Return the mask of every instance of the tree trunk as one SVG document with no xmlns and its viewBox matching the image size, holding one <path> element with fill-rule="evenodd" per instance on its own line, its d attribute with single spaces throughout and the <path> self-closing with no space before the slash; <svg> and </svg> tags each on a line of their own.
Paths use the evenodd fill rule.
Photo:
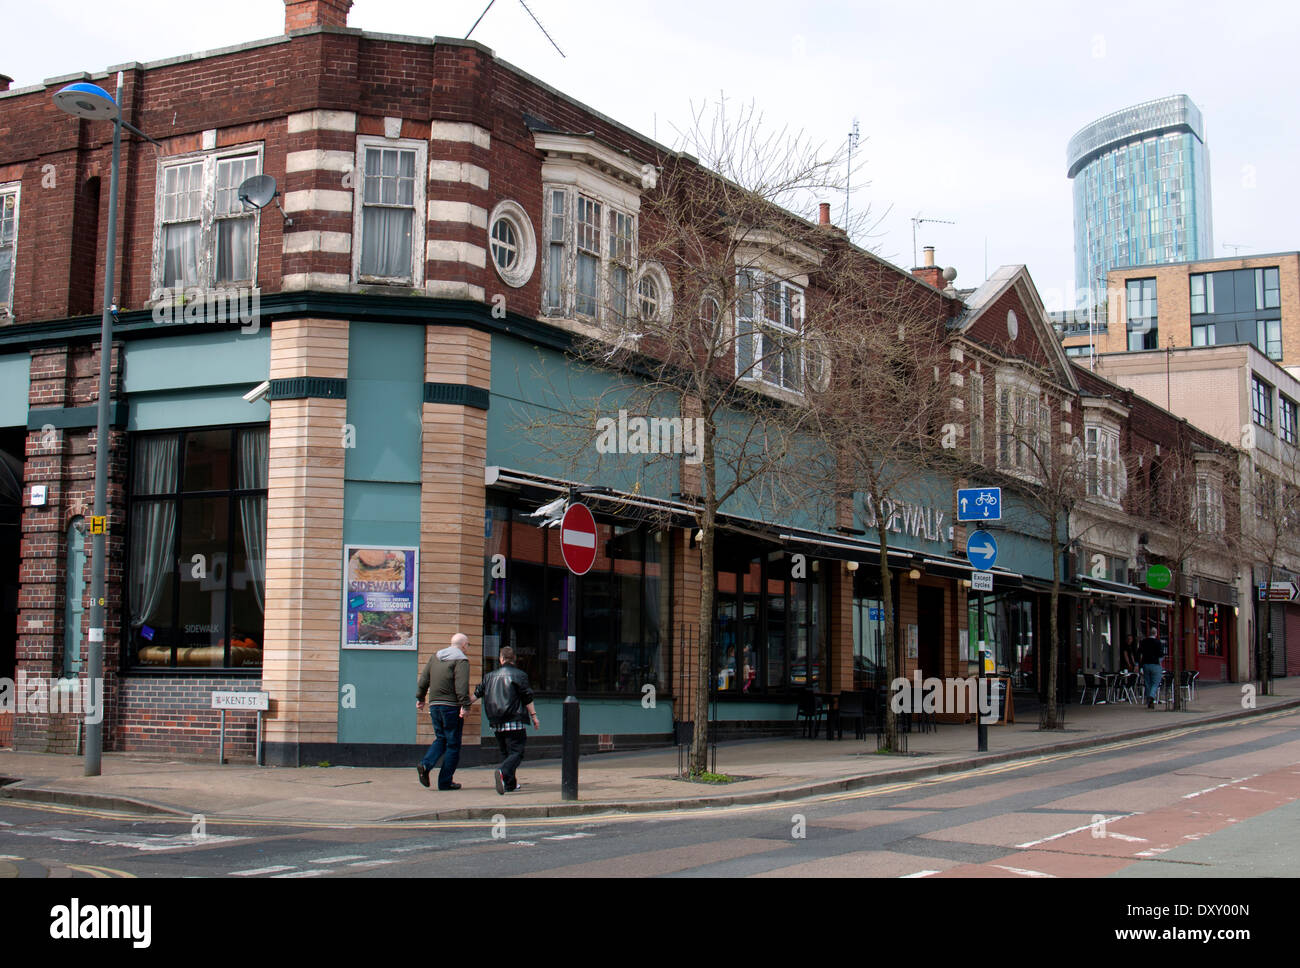
<svg viewBox="0 0 1300 968">
<path fill-rule="evenodd" d="M 1182 582 L 1182 571 L 1180 565 L 1174 571 L 1175 606 L 1170 636 L 1171 638 L 1170 649 L 1172 660 L 1172 681 L 1173 708 L 1176 712 L 1182 709 L 1181 691 L 1183 640 L 1183 605 L 1181 592 Z"/>
<path fill-rule="evenodd" d="M 884 709 L 879 712 L 885 716 L 883 748 L 891 752 L 897 750 L 897 715 L 893 708 L 893 685 L 899 674 L 897 658 L 892 586 L 892 576 L 888 566 L 888 537 L 887 520 L 880 502 L 874 496 L 880 560 L 879 564 L 884 614 L 886 670 L 886 683 Z"/>
<path fill-rule="evenodd" d="M 699 625 L 699 648 L 696 665 L 696 689 L 694 697 L 693 730 L 688 772 L 694 777 L 708 770 L 707 758 L 709 725 L 708 713 L 713 671 L 712 659 L 713 616 L 716 587 L 715 560 L 716 516 L 716 461 L 714 449 L 714 425 L 710 411 L 706 409 L 702 464 L 700 469 L 704 493 L 700 518 L 701 542 L 701 579 Z"/>
<path fill-rule="evenodd" d="M 1046 718 L 1043 724 L 1046 729 L 1058 729 L 1057 696 L 1057 682 L 1059 647 L 1059 630 L 1058 611 L 1059 607 L 1061 559 L 1063 550 L 1058 541 L 1054 540 L 1052 549 L 1053 559 L 1053 582 L 1050 597 L 1049 632 L 1046 685 Z M 1053 523 L 1053 536 L 1057 534 L 1055 521 Z"/>
</svg>

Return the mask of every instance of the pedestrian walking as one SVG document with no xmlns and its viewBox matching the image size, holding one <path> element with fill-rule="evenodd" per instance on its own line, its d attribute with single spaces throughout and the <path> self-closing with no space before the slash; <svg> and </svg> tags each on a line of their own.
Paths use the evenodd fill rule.
<svg viewBox="0 0 1300 968">
<path fill-rule="evenodd" d="M 452 781 L 460 756 L 464 718 L 472 702 L 469 693 L 469 662 L 464 650 L 469 640 L 464 634 L 458 633 L 451 637 L 450 645 L 432 656 L 420 675 L 417 686 L 417 709 L 424 710 L 426 694 L 436 739 L 417 766 L 420 784 L 430 786 L 429 773 L 441 761 L 438 777 L 438 789 L 446 791 L 461 789 L 461 784 Z"/>
<path fill-rule="evenodd" d="M 1155 627 L 1150 627 L 1147 636 L 1140 642 L 1139 655 L 1145 680 L 1145 689 L 1147 701 L 1147 708 L 1154 708 L 1160 681 L 1163 674 L 1163 669 L 1161 662 L 1163 655 L 1163 648 L 1158 637 Z"/>
<path fill-rule="evenodd" d="M 495 773 L 495 787 L 499 795 L 519 789 L 516 772 L 525 752 L 528 720 L 536 730 L 540 728 L 540 721 L 536 713 L 528 676 L 515 665 L 515 654 L 513 648 L 507 646 L 500 649 L 498 668 L 486 676 L 475 690 L 475 697 L 483 700 L 484 712 L 495 735 L 503 761 Z"/>
</svg>

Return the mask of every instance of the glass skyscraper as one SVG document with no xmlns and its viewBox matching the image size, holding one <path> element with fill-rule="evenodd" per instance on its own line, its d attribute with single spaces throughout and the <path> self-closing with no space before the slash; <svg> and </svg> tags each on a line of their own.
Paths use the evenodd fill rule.
<svg viewBox="0 0 1300 968">
<path fill-rule="evenodd" d="M 1073 180 L 1075 275 L 1076 289 L 1103 293 L 1108 269 L 1213 258 L 1208 149 L 1205 145 L 1201 113 L 1187 95 L 1177 95 L 1138 104 L 1108 115 L 1084 127 L 1071 138 L 1068 147 L 1068 177 Z M 1105 306 L 1104 296 L 1096 301 L 1099 307 Z"/>
</svg>

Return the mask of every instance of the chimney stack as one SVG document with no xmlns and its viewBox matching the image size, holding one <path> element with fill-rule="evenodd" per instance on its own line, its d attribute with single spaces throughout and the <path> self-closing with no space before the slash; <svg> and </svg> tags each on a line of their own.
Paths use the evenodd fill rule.
<svg viewBox="0 0 1300 968">
<path fill-rule="evenodd" d="M 934 246 L 924 246 L 923 266 L 913 268 L 912 274 L 937 289 L 943 290 L 946 285 L 942 271 L 935 263 Z"/>
<path fill-rule="evenodd" d="M 828 226 L 831 224 L 830 217 L 830 203 L 825 202 L 821 202 L 819 206 L 819 224 L 823 226 Z"/>
<path fill-rule="evenodd" d="M 9 91 L 13 79 L 6 75 L 0 74 L 0 92 Z"/>
<path fill-rule="evenodd" d="M 354 0 L 285 0 L 285 35 L 292 31 L 318 27 L 346 27 L 348 14 Z"/>
</svg>

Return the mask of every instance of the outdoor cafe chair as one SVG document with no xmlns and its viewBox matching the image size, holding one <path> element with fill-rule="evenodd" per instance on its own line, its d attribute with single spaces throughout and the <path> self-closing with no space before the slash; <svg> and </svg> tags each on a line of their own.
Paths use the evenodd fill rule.
<svg viewBox="0 0 1300 968">
<path fill-rule="evenodd" d="M 857 692 L 842 691 L 839 697 L 836 724 L 838 738 L 842 739 L 845 721 L 849 720 L 853 722 L 855 731 L 855 738 L 860 739 L 864 738 L 865 734 L 866 709 L 867 701 L 865 694 Z"/>
<path fill-rule="evenodd" d="M 826 710 L 814 693 L 810 690 L 803 690 L 798 695 L 798 702 L 796 714 L 796 726 L 802 719 L 804 726 L 804 737 L 815 738 L 818 734 L 821 722 L 826 719 Z M 828 732 L 830 727 L 828 723 Z"/>
</svg>

